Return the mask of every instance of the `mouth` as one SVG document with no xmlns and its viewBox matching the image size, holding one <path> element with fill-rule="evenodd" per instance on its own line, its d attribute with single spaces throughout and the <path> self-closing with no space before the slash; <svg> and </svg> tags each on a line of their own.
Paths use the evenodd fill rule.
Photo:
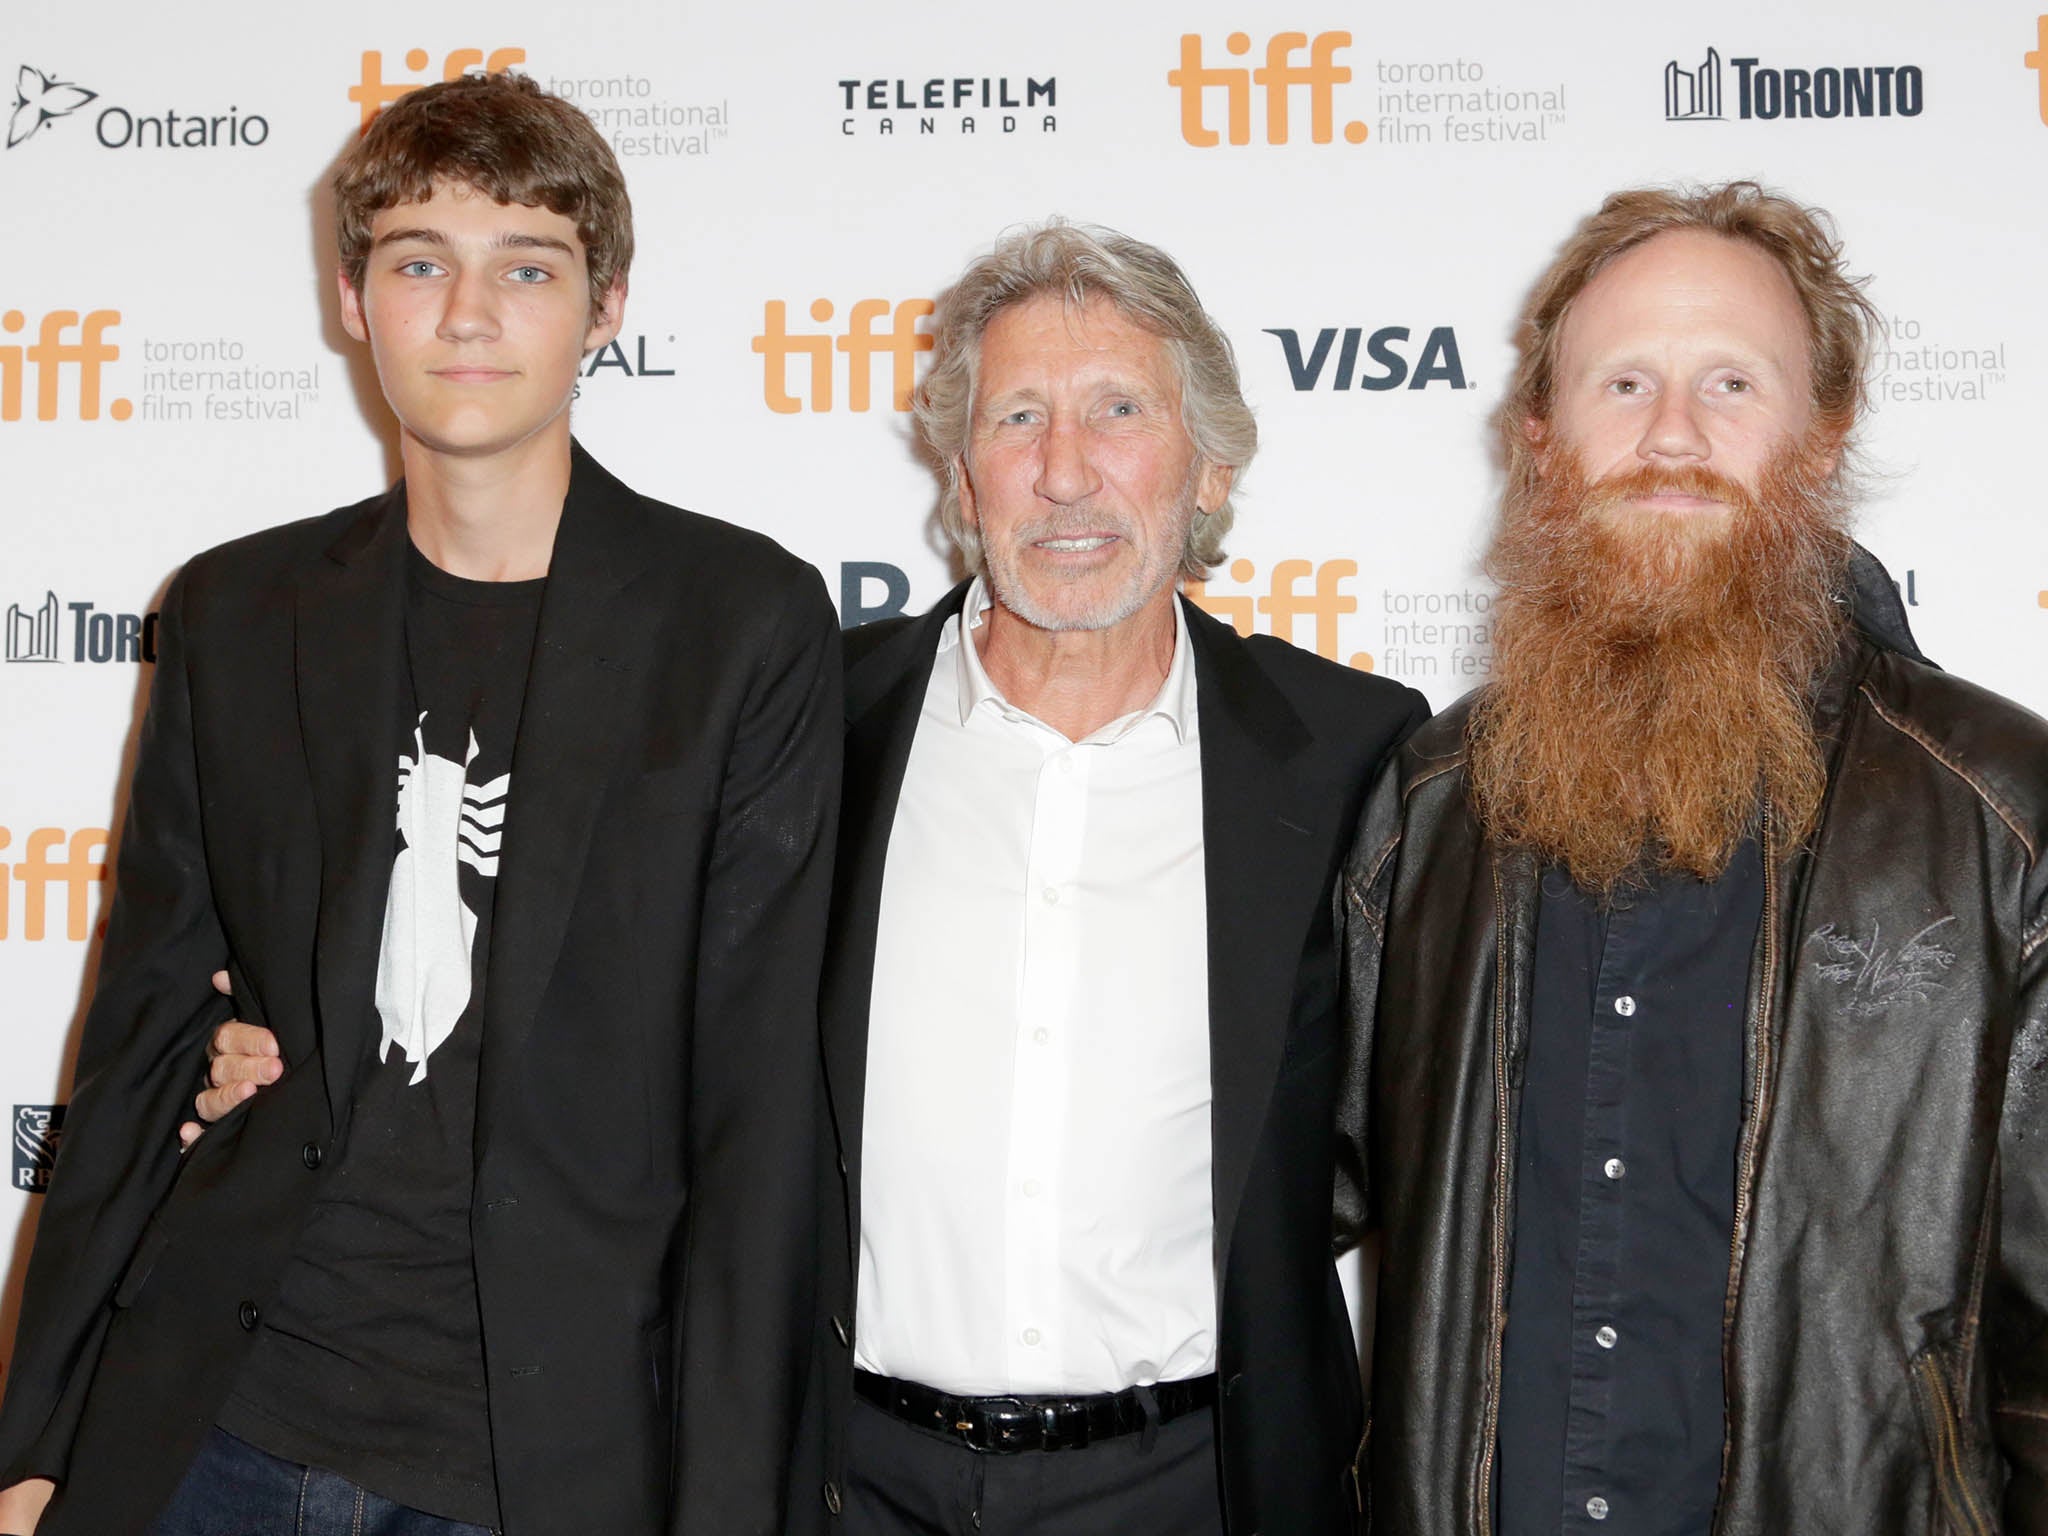
<svg viewBox="0 0 2048 1536">
<path fill-rule="evenodd" d="M 513 371 L 482 367 L 452 367 L 430 370 L 433 376 L 448 382 L 463 384 L 490 384 L 513 378 Z"/>
<path fill-rule="evenodd" d="M 1664 491 L 1628 498 L 1630 504 L 1655 512 L 1681 515 L 1725 511 L 1728 504 L 1716 498 L 1671 491 Z"/>
<path fill-rule="evenodd" d="M 1052 538 L 1036 541 L 1032 547 L 1052 553 L 1089 553 L 1116 542 L 1116 536 L 1104 534 Z"/>
</svg>

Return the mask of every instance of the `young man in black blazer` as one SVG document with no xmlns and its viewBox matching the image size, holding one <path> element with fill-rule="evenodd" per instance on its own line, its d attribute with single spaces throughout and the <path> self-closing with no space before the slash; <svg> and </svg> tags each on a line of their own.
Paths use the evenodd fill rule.
<svg viewBox="0 0 2048 1536">
<path fill-rule="evenodd" d="M 104 1535 L 286 1529 L 326 1508 L 348 1529 L 414 1532 L 777 1532 L 813 1317 L 816 996 L 838 793 L 840 674 L 836 622 L 816 574 L 764 538 L 635 496 L 571 442 L 567 409 L 583 358 L 618 333 L 631 251 L 630 206 L 614 159 L 587 119 L 518 76 L 432 85 L 385 109 L 336 176 L 343 321 L 371 350 L 400 429 L 405 478 L 388 494 L 198 556 L 173 584 L 66 1140 L 44 1211 L 0 1424 L 0 1530 Z M 176 1135 L 205 1037 L 230 1011 L 274 1033 L 288 1069 L 180 1153 Z M 225 968 L 232 1001 L 203 988 Z"/>
</svg>

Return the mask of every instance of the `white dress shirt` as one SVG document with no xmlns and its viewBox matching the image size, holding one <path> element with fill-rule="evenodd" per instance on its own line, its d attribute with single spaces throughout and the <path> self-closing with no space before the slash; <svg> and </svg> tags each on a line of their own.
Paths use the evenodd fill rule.
<svg viewBox="0 0 2048 1536">
<path fill-rule="evenodd" d="M 957 617 L 945 625 L 915 733 L 886 856 L 870 1013 L 864 1115 L 856 1364 L 867 1370 L 959 1393 L 1092 1393 L 1207 1373 L 1215 1367 L 1210 1066 L 1202 798 L 1195 678 L 1186 626 L 1176 602 L 1174 659 L 1153 702 L 1077 743 L 1004 701 Z M 990 600 L 977 580 L 962 611 L 977 628 Z"/>
</svg>

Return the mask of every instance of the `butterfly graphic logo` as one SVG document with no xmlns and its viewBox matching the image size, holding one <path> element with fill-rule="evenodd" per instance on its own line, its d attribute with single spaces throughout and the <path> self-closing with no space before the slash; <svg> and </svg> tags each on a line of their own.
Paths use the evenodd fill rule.
<svg viewBox="0 0 2048 1536">
<path fill-rule="evenodd" d="M 24 65 L 18 71 L 15 103 L 8 129 L 6 147 L 12 149 L 30 138 L 48 123 L 69 115 L 96 98 L 98 93 L 69 82 L 59 81 L 32 66 Z"/>
</svg>

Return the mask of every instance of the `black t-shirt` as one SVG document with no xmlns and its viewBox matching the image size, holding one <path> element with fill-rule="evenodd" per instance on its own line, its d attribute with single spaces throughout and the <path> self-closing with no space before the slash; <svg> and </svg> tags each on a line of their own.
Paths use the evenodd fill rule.
<svg viewBox="0 0 2048 1536">
<path fill-rule="evenodd" d="M 448 1519 L 495 1527 L 498 1519 L 470 1226 L 477 1079 L 499 842 L 512 785 L 511 759 L 544 581 L 481 583 L 448 575 L 411 550 L 405 622 L 410 686 L 401 689 L 396 781 L 397 839 L 375 990 L 374 1053 L 356 1072 L 350 1126 L 220 1425 L 275 1456 L 337 1472 L 387 1499 Z"/>
</svg>

